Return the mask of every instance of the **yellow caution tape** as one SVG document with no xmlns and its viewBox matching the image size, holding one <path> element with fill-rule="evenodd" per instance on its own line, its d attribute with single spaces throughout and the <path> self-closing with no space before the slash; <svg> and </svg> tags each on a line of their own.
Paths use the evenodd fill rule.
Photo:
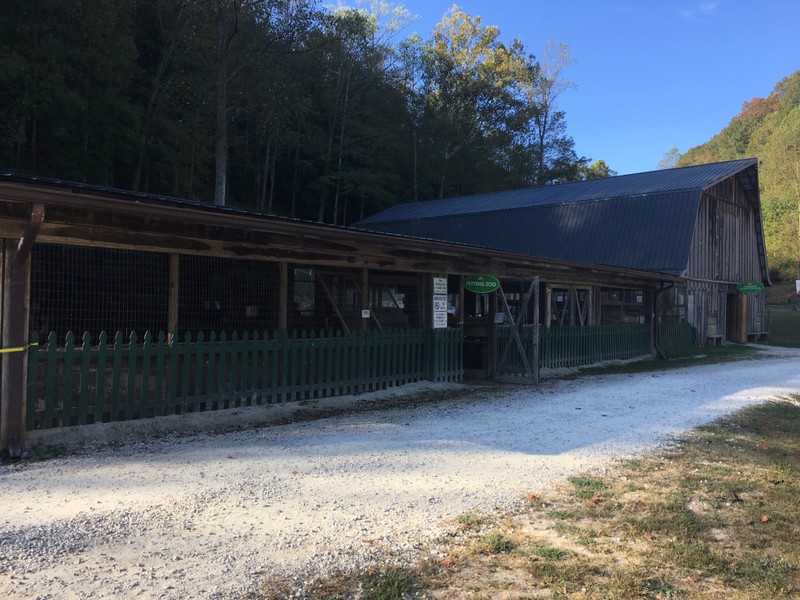
<svg viewBox="0 0 800 600">
<path fill-rule="evenodd" d="M 25 351 L 31 347 L 40 345 L 38 343 L 35 342 L 22 346 L 10 348 L 6 348 L 0 349 L 0 354 L 9 353 L 20 352 Z"/>
</svg>

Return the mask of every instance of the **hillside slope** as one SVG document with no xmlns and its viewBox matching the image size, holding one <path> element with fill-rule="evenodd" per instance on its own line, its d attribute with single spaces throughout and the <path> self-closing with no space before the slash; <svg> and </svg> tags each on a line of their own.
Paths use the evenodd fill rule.
<svg viewBox="0 0 800 600">
<path fill-rule="evenodd" d="M 759 165 L 763 222 L 770 268 L 775 279 L 792 280 L 800 274 L 798 225 L 800 218 L 800 70 L 778 82 L 768 98 L 756 98 L 744 103 L 742 109 L 721 132 L 704 144 L 691 149 L 680 157 L 678 166 L 683 166 L 756 156 L 761 160 Z"/>
</svg>

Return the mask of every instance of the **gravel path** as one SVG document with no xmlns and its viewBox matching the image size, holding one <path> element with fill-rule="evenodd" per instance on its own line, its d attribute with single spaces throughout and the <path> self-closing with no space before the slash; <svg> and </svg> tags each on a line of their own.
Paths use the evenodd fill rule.
<svg viewBox="0 0 800 600">
<path fill-rule="evenodd" d="M 264 574 L 326 571 L 368 564 L 384 546 L 412 556 L 462 512 L 515 504 L 527 492 L 541 492 L 577 472 L 605 467 L 613 458 L 634 455 L 668 442 L 673 435 L 761 400 L 800 393 L 800 350 L 771 350 L 772 358 L 648 374 L 605 376 L 546 382 L 538 389 L 498 386 L 463 389 L 463 394 L 423 405 L 365 411 L 312 421 L 212 435 L 171 434 L 35 463 L 3 465 L 0 474 L 0 598 L 227 598 L 243 596 Z M 411 388 L 417 398 L 437 393 Z"/>
</svg>

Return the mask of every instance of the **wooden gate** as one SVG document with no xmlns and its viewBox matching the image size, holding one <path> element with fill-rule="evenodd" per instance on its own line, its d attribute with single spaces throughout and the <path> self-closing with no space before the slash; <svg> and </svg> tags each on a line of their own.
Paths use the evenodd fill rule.
<svg viewBox="0 0 800 600">
<path fill-rule="evenodd" d="M 539 337 L 538 333 L 539 323 L 539 277 L 537 276 L 528 281 L 524 280 L 526 290 L 519 303 L 515 315 L 510 308 L 506 292 L 501 285 L 498 295 L 498 307 L 504 316 L 504 325 L 498 326 L 497 334 L 494 338 L 495 365 L 493 379 L 500 382 L 538 384 L 539 380 Z M 528 309 L 532 301 L 532 324 L 525 325 Z"/>
</svg>

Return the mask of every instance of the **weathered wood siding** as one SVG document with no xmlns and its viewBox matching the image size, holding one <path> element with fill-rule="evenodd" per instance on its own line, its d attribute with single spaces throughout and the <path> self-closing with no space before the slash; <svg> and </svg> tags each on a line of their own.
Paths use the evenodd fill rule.
<svg viewBox="0 0 800 600">
<path fill-rule="evenodd" d="M 696 328 L 699 343 L 728 340 L 727 322 L 733 316 L 728 314 L 728 296 L 738 294 L 737 287 L 738 283 L 751 280 L 762 280 L 759 256 L 759 244 L 756 226 L 756 214 L 747 194 L 734 176 L 702 192 L 686 274 L 687 316 L 690 323 Z M 747 296 L 746 333 L 750 336 L 760 335 L 763 331 L 764 293 Z"/>
</svg>

